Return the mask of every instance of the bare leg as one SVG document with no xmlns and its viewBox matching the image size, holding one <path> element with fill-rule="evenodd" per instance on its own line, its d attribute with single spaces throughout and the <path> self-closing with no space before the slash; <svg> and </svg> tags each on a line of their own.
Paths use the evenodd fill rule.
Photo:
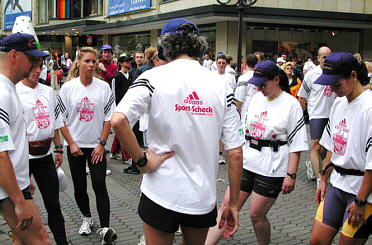
<svg viewBox="0 0 372 245">
<path fill-rule="evenodd" d="M 185 226 L 181 226 L 181 228 L 183 236 L 183 244 L 186 245 L 203 245 L 206 239 L 207 234 L 208 232 L 208 228 L 194 228 Z"/>
<path fill-rule="evenodd" d="M 315 174 L 317 179 L 321 178 L 320 177 L 319 171 L 322 169 L 322 162 L 321 151 L 322 147 L 319 143 L 319 139 L 312 139 L 311 141 L 310 160 Z"/>
<path fill-rule="evenodd" d="M 209 229 L 206 240 L 205 245 L 215 245 L 220 239 L 221 238 L 226 227 L 227 222 L 226 222 L 224 227 L 220 229 L 219 230 L 218 225 L 220 221 L 222 212 L 227 205 L 228 205 L 230 194 L 230 190 L 229 186 L 228 186 L 225 192 L 224 199 L 218 211 L 217 219 L 217 223 L 216 226 L 209 228 Z M 239 195 L 239 201 L 238 206 L 239 210 L 240 210 L 246 201 L 250 194 L 250 193 L 245 192 L 240 190 Z"/>
<path fill-rule="evenodd" d="M 271 229 L 270 224 L 266 216 L 268 212 L 274 203 L 276 198 L 265 197 L 254 192 L 252 192 L 250 203 L 250 214 L 251 220 L 256 236 L 259 245 L 265 245 L 269 244 L 271 235 Z"/>
<path fill-rule="evenodd" d="M 174 234 L 165 232 L 157 229 L 143 222 L 145 235 L 146 241 L 146 245 L 171 245 L 173 242 Z"/>
<path fill-rule="evenodd" d="M 15 244 L 46 245 L 52 245 L 51 241 L 47 232 L 41 221 L 37 208 L 33 200 L 26 200 L 27 205 L 29 205 L 33 213 L 32 225 L 25 230 L 20 231 L 15 229 L 18 222 L 18 219 L 15 213 L 15 207 L 13 203 L 10 198 L 7 198 L 2 201 L 0 205 L 0 209 L 3 215 L 11 229 L 16 232 L 16 239 Z"/>
<path fill-rule="evenodd" d="M 337 232 L 337 230 L 336 229 L 332 227 L 322 223 L 317 220 L 314 219 L 311 235 L 310 240 L 310 244 L 315 245 L 326 245 L 331 244 L 333 239 Z"/>
</svg>

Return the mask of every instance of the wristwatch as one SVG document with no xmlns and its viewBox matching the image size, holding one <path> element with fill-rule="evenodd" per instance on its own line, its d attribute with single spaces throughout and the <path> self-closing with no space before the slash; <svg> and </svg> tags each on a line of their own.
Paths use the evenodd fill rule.
<svg viewBox="0 0 372 245">
<path fill-rule="evenodd" d="M 106 145 L 106 141 L 102 139 L 100 139 L 99 143 L 104 146 Z"/>
<path fill-rule="evenodd" d="M 141 168 L 146 166 L 147 164 L 147 160 L 146 153 L 144 153 L 144 156 L 140 158 L 137 162 L 133 161 L 133 163 L 137 166 Z"/>
<path fill-rule="evenodd" d="M 366 205 L 367 203 L 367 201 L 363 201 L 360 199 L 356 197 L 355 196 L 354 201 L 358 207 L 362 207 Z"/>
<path fill-rule="evenodd" d="M 296 173 L 291 174 L 289 173 L 286 174 L 291 177 L 291 178 L 295 180 L 296 178 Z"/>
</svg>

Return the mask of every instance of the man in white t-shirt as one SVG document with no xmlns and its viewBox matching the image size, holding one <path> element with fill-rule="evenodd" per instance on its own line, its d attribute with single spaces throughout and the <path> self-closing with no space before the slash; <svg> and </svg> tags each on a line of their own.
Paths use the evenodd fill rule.
<svg viewBox="0 0 372 245">
<path fill-rule="evenodd" d="M 315 180 L 320 181 L 320 176 L 319 172 L 322 168 L 322 159 L 324 158 L 325 150 L 319 143 L 321 137 L 328 120 L 333 102 L 336 97 L 330 86 L 320 85 L 314 83 L 322 73 L 322 69 L 326 56 L 330 54 L 331 50 L 326 46 L 319 48 L 317 58 L 320 64 L 320 65 L 308 72 L 305 76 L 299 91 L 298 94 L 302 108 L 306 108 L 306 102 L 309 115 L 310 125 L 311 147 L 310 156 L 310 160 L 305 163 L 307 170 L 307 178 L 310 180 Z"/>
<path fill-rule="evenodd" d="M 26 127 L 23 116 L 23 108 L 15 88 L 15 84 L 28 76 L 33 66 L 34 62 L 39 62 L 41 58 L 35 58 L 45 56 L 44 52 L 38 50 L 33 36 L 28 34 L 20 33 L 16 33 L 3 38 L 0 44 L 0 163 L 0 211 L 7 221 L 12 230 L 16 232 L 16 239 L 15 244 L 52 244 L 43 224 L 42 223 L 35 203 L 32 199 L 30 188 L 28 153 L 28 146 L 26 138 Z"/>
<path fill-rule="evenodd" d="M 230 54 L 226 55 L 227 60 L 226 58 L 227 65 L 225 71 L 225 72 L 234 76 L 234 78 L 236 74 L 234 69 L 231 66 L 233 59 L 232 55 L 228 55 Z"/>
<path fill-rule="evenodd" d="M 236 81 L 234 75 L 231 74 L 226 72 L 227 64 L 227 57 L 224 55 L 219 55 L 216 60 L 217 70 L 218 75 L 230 86 L 233 91 L 235 90 L 236 86 Z"/>
<path fill-rule="evenodd" d="M 304 65 L 303 69 L 303 73 L 304 75 L 309 71 L 315 68 L 316 66 L 313 62 L 312 58 L 310 57 L 308 57 L 307 60 Z"/>
<path fill-rule="evenodd" d="M 205 53 L 204 57 L 203 66 L 205 68 L 209 70 L 211 70 L 211 65 L 212 67 L 213 62 L 210 58 L 210 57 L 209 53 Z"/>
<path fill-rule="evenodd" d="M 238 214 L 237 207 L 240 179 L 236 176 L 240 176 L 242 167 L 242 146 L 244 142 L 243 134 L 232 91 L 229 85 L 222 81 L 217 74 L 209 71 L 202 67 L 197 60 L 207 49 L 207 43 L 200 37 L 197 25 L 187 20 L 178 18 L 170 20 L 163 28 L 159 42 L 167 59 L 171 62 L 143 73 L 133 84 L 116 109 L 111 119 L 112 125 L 117 136 L 132 156 L 133 160 L 144 174 L 141 186 L 142 194 L 138 210 L 141 218 L 144 222 L 145 237 L 148 244 L 171 244 L 180 224 L 186 244 L 204 244 L 208 228 L 216 224 L 216 176 L 218 165 L 218 140 L 221 138 L 226 150 L 229 164 L 230 203 L 224 212 L 221 226 L 229 219 L 227 236 L 232 236 L 238 228 Z M 144 155 L 130 128 L 146 110 L 149 114 L 148 135 L 148 150 Z"/>
<path fill-rule="evenodd" d="M 247 110 L 252 97 L 258 91 L 256 87 L 248 82 L 253 76 L 254 72 L 254 66 L 257 64 L 258 60 L 257 56 L 253 54 L 248 54 L 246 60 L 245 69 L 247 72 L 241 75 L 238 80 L 237 86 L 235 90 L 235 96 L 237 109 L 241 116 L 241 118 L 244 118 L 244 116 Z"/>
</svg>

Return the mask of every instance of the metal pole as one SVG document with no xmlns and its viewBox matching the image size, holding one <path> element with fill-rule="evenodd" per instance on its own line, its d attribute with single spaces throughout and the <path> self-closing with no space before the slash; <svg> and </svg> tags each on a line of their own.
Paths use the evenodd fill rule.
<svg viewBox="0 0 372 245">
<path fill-rule="evenodd" d="M 241 55 L 242 49 L 242 29 L 243 15 L 244 7 L 242 6 L 238 6 L 237 8 L 239 13 L 238 30 L 238 42 L 237 65 L 237 77 L 239 77 L 241 73 L 241 65 L 242 53 Z"/>
</svg>

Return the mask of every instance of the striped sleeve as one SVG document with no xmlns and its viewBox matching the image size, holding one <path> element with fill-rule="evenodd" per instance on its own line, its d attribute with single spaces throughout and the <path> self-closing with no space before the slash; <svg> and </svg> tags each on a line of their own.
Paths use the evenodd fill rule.
<svg viewBox="0 0 372 245">
<path fill-rule="evenodd" d="M 4 110 L 5 109 L 0 108 L 0 120 L 4 121 L 6 123 L 10 126 L 9 114 Z"/>
<path fill-rule="evenodd" d="M 115 102 L 115 98 L 109 86 L 106 86 L 106 98 L 108 98 L 105 103 L 104 110 L 104 121 L 110 121 L 112 114 L 113 113 L 116 106 Z"/>
<path fill-rule="evenodd" d="M 230 94 L 226 96 L 227 103 L 227 107 L 229 107 L 233 105 L 236 106 L 235 102 L 235 98 L 233 93 Z"/>
<path fill-rule="evenodd" d="M 143 79 L 138 79 L 128 88 L 131 89 L 137 87 L 142 87 L 140 86 L 147 88 L 149 91 L 150 97 L 152 97 L 152 95 L 155 89 L 150 83 L 149 80 L 142 78 Z"/>
<path fill-rule="evenodd" d="M 300 105 L 298 101 L 294 101 L 291 109 L 288 123 L 288 127 L 287 132 L 289 132 L 287 139 L 289 146 L 289 152 L 297 152 L 306 151 L 310 148 L 309 147 L 307 139 L 307 135 L 303 113 Z"/>
</svg>

